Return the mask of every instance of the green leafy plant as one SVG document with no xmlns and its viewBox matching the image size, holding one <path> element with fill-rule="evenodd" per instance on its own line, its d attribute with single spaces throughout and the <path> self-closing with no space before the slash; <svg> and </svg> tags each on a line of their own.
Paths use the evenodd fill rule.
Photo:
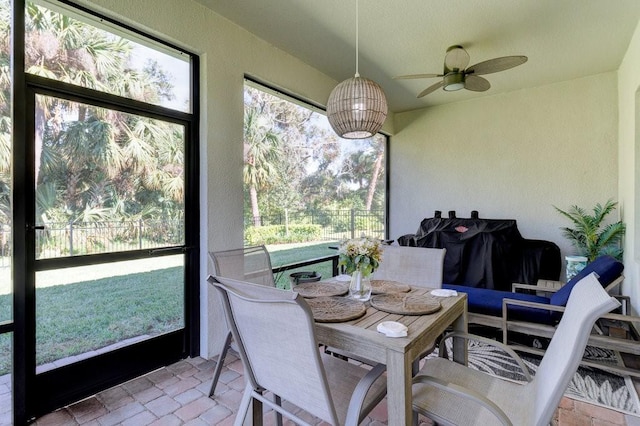
<svg viewBox="0 0 640 426">
<path fill-rule="evenodd" d="M 565 237 L 568 238 L 581 255 L 586 256 L 589 262 L 593 261 L 597 257 L 604 254 L 610 255 L 619 260 L 622 260 L 623 250 L 621 241 L 626 229 L 625 224 L 621 221 L 604 225 L 604 221 L 607 215 L 617 208 L 618 203 L 608 199 L 604 206 L 598 203 L 593 209 L 593 214 L 589 214 L 583 208 L 573 205 L 568 211 L 564 211 L 555 206 L 554 207 L 558 212 L 570 220 L 574 224 L 574 228 L 566 227 L 561 228 Z"/>
</svg>

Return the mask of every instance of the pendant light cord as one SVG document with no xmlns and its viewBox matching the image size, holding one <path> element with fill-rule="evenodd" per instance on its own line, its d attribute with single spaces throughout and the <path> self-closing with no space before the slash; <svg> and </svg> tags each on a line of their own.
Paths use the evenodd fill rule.
<svg viewBox="0 0 640 426">
<path fill-rule="evenodd" d="M 359 73 L 359 9 L 358 4 L 359 6 L 359 0 L 356 0 L 356 54 L 356 71 L 355 76 L 356 78 L 360 76 Z"/>
</svg>

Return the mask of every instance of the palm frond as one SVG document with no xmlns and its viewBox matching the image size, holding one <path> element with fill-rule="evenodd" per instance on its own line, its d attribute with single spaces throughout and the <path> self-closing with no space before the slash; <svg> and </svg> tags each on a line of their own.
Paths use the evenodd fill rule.
<svg viewBox="0 0 640 426">
<path fill-rule="evenodd" d="M 601 223 L 607 215 L 617 207 L 617 203 L 610 199 L 606 202 L 604 206 L 603 206 L 598 203 L 594 208 L 594 219 L 597 223 Z"/>
</svg>

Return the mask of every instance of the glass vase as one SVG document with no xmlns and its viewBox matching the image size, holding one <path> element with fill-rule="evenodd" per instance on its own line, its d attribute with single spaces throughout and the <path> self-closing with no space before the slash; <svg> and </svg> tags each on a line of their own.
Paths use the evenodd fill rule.
<svg viewBox="0 0 640 426">
<path fill-rule="evenodd" d="M 364 275 L 361 270 L 358 269 L 352 273 L 351 278 L 349 289 L 349 294 L 352 299 L 364 302 L 369 300 L 371 296 L 371 284 L 370 279 L 368 275 Z"/>
</svg>

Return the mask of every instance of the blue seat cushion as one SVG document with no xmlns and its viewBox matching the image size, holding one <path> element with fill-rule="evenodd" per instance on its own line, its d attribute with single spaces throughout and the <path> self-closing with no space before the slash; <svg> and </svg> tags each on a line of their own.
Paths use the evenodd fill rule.
<svg viewBox="0 0 640 426">
<path fill-rule="evenodd" d="M 530 294 L 510 292 L 483 288 L 477 288 L 459 285 L 443 284 L 443 288 L 457 291 L 467 293 L 468 299 L 468 311 L 474 313 L 489 315 L 498 317 L 502 317 L 502 303 L 504 298 L 547 304 L 551 303 L 549 298 Z M 553 324 L 555 321 L 550 311 L 534 308 L 518 306 L 510 306 L 508 318 L 511 320 L 521 320 L 545 324 Z"/>
<path fill-rule="evenodd" d="M 583 269 L 564 285 L 561 289 L 551 296 L 550 303 L 559 306 L 566 306 L 571 291 L 576 284 L 583 278 L 595 271 L 601 284 L 605 287 L 610 284 L 622 274 L 624 268 L 623 264 L 607 254 L 599 257 L 587 264 Z"/>
</svg>

